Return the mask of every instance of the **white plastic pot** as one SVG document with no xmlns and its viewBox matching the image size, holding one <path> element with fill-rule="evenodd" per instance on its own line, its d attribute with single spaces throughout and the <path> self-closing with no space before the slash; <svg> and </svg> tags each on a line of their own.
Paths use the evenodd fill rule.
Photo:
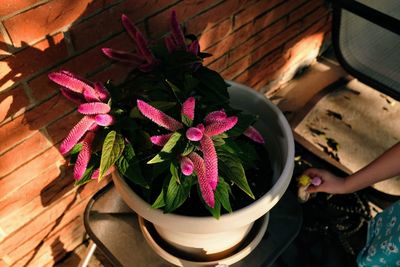
<svg viewBox="0 0 400 267">
<path fill-rule="evenodd" d="M 262 134 L 266 141 L 266 145 L 274 172 L 272 179 L 274 185 L 263 196 L 251 204 L 232 213 L 222 215 L 218 220 L 212 217 L 197 217 L 172 214 L 164 214 L 162 210 L 154 209 L 131 189 L 118 173 L 113 173 L 113 180 L 118 191 L 129 207 L 142 217 L 153 224 L 159 235 L 172 246 L 199 259 L 210 260 L 214 256 L 231 250 L 244 239 L 256 220 L 267 213 L 279 200 L 286 191 L 292 176 L 294 165 L 294 142 L 290 126 L 281 111 L 263 95 L 248 87 L 229 81 L 230 86 L 229 91 L 231 102 L 231 106 L 259 116 L 259 120 L 255 126 Z"/>
</svg>

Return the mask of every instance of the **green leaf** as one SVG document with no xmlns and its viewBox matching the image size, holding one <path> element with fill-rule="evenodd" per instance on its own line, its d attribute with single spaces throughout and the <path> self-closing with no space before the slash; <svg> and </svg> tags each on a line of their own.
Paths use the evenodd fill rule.
<svg viewBox="0 0 400 267">
<path fill-rule="evenodd" d="M 164 190 L 163 189 L 155 201 L 151 206 L 152 208 L 157 209 L 161 208 L 165 206 L 165 203 L 164 198 L 165 198 L 164 194 Z"/>
<path fill-rule="evenodd" d="M 138 164 L 139 160 L 136 156 L 133 148 L 131 144 L 126 144 L 125 147 L 123 154 L 120 156 L 116 163 L 117 166 L 120 173 L 134 183 L 141 186 L 145 188 L 149 188 L 149 186 L 148 182 L 143 176 L 140 167 L 139 162 Z"/>
<path fill-rule="evenodd" d="M 80 186 L 85 184 L 91 181 L 93 181 L 93 179 L 91 179 L 91 177 L 94 171 L 94 164 L 90 164 L 86 169 L 86 170 L 84 174 L 80 180 L 75 181 L 74 185 L 76 186 Z"/>
<path fill-rule="evenodd" d="M 75 145 L 70 152 L 70 163 L 74 163 L 73 164 L 76 162 L 78 155 L 82 148 L 82 143 L 79 143 Z"/>
<path fill-rule="evenodd" d="M 227 89 L 228 85 L 226 84 L 224 80 L 219 73 L 209 69 L 205 67 L 201 67 L 194 73 L 195 77 L 201 82 L 201 89 L 198 93 L 203 95 L 208 101 L 220 103 L 228 103 L 229 95 Z"/>
<path fill-rule="evenodd" d="M 232 209 L 230 203 L 229 196 L 231 191 L 230 186 L 228 183 L 226 183 L 222 177 L 219 177 L 219 179 L 217 187 L 215 193 L 215 199 L 216 203 L 217 201 L 221 203 L 225 210 L 226 210 L 231 213 L 232 211 Z"/>
<path fill-rule="evenodd" d="M 188 127 L 191 127 L 193 122 L 190 118 L 183 114 L 181 114 L 181 120 L 184 125 Z"/>
<path fill-rule="evenodd" d="M 215 202 L 214 207 L 215 208 L 212 208 L 205 204 L 205 206 L 207 209 L 212 215 L 215 219 L 219 219 L 221 214 L 221 203 L 219 202 Z"/>
<path fill-rule="evenodd" d="M 186 146 L 184 150 L 181 155 L 184 156 L 186 156 L 190 154 L 190 153 L 194 151 L 195 147 L 196 146 L 192 145 L 189 141 L 186 145 Z"/>
<path fill-rule="evenodd" d="M 248 184 L 245 174 L 244 169 L 240 160 L 237 156 L 224 149 L 224 145 L 216 148 L 218 157 L 218 165 L 220 173 L 228 180 L 234 183 L 242 190 L 253 199 L 255 198 Z"/>
<path fill-rule="evenodd" d="M 181 90 L 175 85 L 168 80 L 167 79 L 165 80 L 174 93 L 177 94 L 181 92 Z"/>
<path fill-rule="evenodd" d="M 224 139 L 228 137 L 225 133 L 222 133 L 222 134 L 214 136 L 212 138 L 214 145 L 215 146 L 220 146 L 225 144 L 225 140 Z"/>
<path fill-rule="evenodd" d="M 181 206 L 186 200 L 188 197 L 190 193 L 190 186 L 189 186 L 185 183 L 180 183 L 180 180 L 178 171 L 176 167 L 175 167 L 172 162 L 170 166 L 170 171 L 172 176 L 169 183 L 165 198 L 165 212 L 169 213 Z"/>
<path fill-rule="evenodd" d="M 171 154 L 173 149 L 176 145 L 177 143 L 180 139 L 182 135 L 178 132 L 174 132 L 168 141 L 164 146 L 160 152 L 153 158 L 149 161 L 148 160 L 147 164 L 153 164 L 161 162 L 165 160 L 165 158 Z"/>
<path fill-rule="evenodd" d="M 194 90 L 198 85 L 199 84 L 199 80 L 193 77 L 193 75 L 186 73 L 184 77 L 184 87 L 186 92 L 190 92 Z"/>
<path fill-rule="evenodd" d="M 106 172 L 118 159 L 121 155 L 124 149 L 125 144 L 124 143 L 124 139 L 122 135 L 116 133 L 116 131 L 110 131 L 107 135 L 104 141 L 102 151 L 100 163 L 99 175 L 98 180 L 99 181 L 101 180 Z"/>
</svg>

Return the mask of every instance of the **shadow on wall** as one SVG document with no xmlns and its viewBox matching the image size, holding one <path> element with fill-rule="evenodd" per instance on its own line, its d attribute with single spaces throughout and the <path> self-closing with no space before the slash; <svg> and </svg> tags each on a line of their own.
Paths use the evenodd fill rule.
<svg viewBox="0 0 400 267">
<path fill-rule="evenodd" d="M 11 38 L 0 39 L 0 224 L 0 251 L 4 252 L 3 262 L 7 265 L 40 265 L 41 256 L 52 254 L 54 259 L 58 260 L 82 241 L 83 226 L 79 226 L 80 235 L 75 232 L 77 225 L 82 225 L 81 215 L 88 197 L 100 186 L 95 183 L 74 190 L 72 171 L 56 147 L 81 116 L 75 112 L 75 106 L 59 94 L 57 86 L 46 79 L 50 70 L 69 69 L 73 71 L 78 66 L 78 74 L 84 76 L 99 75 L 110 68 L 111 64 L 101 53 L 99 48 L 77 50 L 70 35 L 72 31 L 76 36 L 85 31 L 81 22 L 87 20 L 102 8 L 109 8 L 111 1 L 102 0 L 87 4 L 93 1 L 56 1 L 48 3 L 40 3 L 33 9 L 8 19 L 0 16 Z M 52 9 L 61 10 L 59 14 L 47 12 L 46 4 L 52 4 Z M 47 32 L 53 32 L 62 30 L 41 40 Z M 86 61 L 89 59 L 100 60 L 101 64 Z M 26 13 L 25 21 L 17 21 Z M 121 34 L 122 28 L 117 32 L 112 34 Z M 66 236 L 70 231 L 72 237 Z M 61 28 L 68 24 L 69 28 Z"/>
</svg>

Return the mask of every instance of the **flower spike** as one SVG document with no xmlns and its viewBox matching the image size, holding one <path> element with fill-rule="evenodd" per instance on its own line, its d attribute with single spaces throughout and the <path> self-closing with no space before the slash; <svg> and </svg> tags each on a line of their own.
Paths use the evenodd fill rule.
<svg viewBox="0 0 400 267">
<path fill-rule="evenodd" d="M 200 142 L 206 169 L 206 178 L 210 185 L 213 190 L 215 190 L 218 183 L 218 160 L 217 155 L 212 139 L 208 136 L 205 135 L 201 140 Z"/>
<path fill-rule="evenodd" d="M 60 150 L 61 154 L 65 155 L 67 153 L 76 145 L 83 136 L 92 126 L 95 122 L 92 116 L 84 116 L 73 128 L 69 133 L 67 136 L 63 141 L 60 146 Z"/>
<path fill-rule="evenodd" d="M 108 91 L 103 84 L 99 82 L 95 82 L 94 85 L 94 89 L 99 99 L 104 102 L 108 100 L 110 97 L 110 95 Z"/>
<path fill-rule="evenodd" d="M 78 155 L 78 156 L 74 169 L 74 177 L 76 180 L 80 180 L 84 174 L 91 156 L 92 150 L 92 145 L 95 135 L 93 132 L 88 132 L 83 140 L 82 144 L 82 148 Z"/>
<path fill-rule="evenodd" d="M 217 121 L 205 126 L 205 135 L 212 136 L 214 136 L 222 133 L 229 130 L 235 126 L 238 120 L 239 119 L 235 116 L 231 116 L 221 121 Z"/>
<path fill-rule="evenodd" d="M 120 51 L 108 48 L 102 48 L 102 52 L 108 57 L 111 59 L 119 61 L 130 64 L 134 66 L 137 66 L 143 63 L 144 61 L 144 59 L 135 54 L 127 52 Z"/>
<path fill-rule="evenodd" d="M 246 129 L 243 134 L 255 142 L 262 144 L 266 143 L 263 137 L 259 132 L 257 129 L 252 126 L 248 126 L 250 127 Z"/>
<path fill-rule="evenodd" d="M 227 114 L 222 110 L 218 111 L 215 111 L 208 113 L 204 120 L 206 124 L 210 124 L 214 122 L 221 121 L 222 121 L 227 118 Z"/>
<path fill-rule="evenodd" d="M 163 135 L 151 136 L 150 139 L 151 142 L 155 145 L 163 147 L 168 141 L 172 135 L 173 134 L 165 134 Z"/>
<path fill-rule="evenodd" d="M 92 88 L 92 86 L 88 84 L 82 79 L 77 76 L 74 75 L 69 72 L 63 71 L 59 71 L 61 72 L 55 72 L 51 73 L 48 75 L 49 79 L 58 84 L 74 92 L 82 94 L 84 89 L 88 88 Z"/>
<path fill-rule="evenodd" d="M 179 48 L 185 48 L 185 38 L 182 31 L 178 21 L 177 18 L 176 12 L 177 11 L 173 10 L 171 16 L 171 24 L 172 36 L 176 44 Z"/>
<path fill-rule="evenodd" d="M 195 55 L 199 55 L 198 54 L 200 50 L 200 46 L 198 40 L 195 40 L 189 45 L 188 50 L 189 52 Z"/>
<path fill-rule="evenodd" d="M 194 171 L 196 174 L 198 178 L 198 182 L 202 196 L 205 202 L 209 207 L 214 208 L 215 203 L 214 194 L 214 193 L 211 186 L 206 177 L 206 170 L 205 166 L 204 161 L 196 152 L 193 152 L 188 155 L 189 159 L 193 162 L 194 166 Z"/>
<path fill-rule="evenodd" d="M 97 114 L 105 114 L 109 112 L 110 110 L 110 106 L 107 104 L 100 102 L 94 102 L 90 103 L 86 103 L 82 104 L 78 107 L 78 112 L 82 114 L 88 115 Z"/>
<path fill-rule="evenodd" d="M 195 99 L 194 97 L 190 97 L 182 104 L 182 108 L 181 113 L 187 117 L 191 120 L 195 119 L 194 118 L 195 106 Z"/>
<path fill-rule="evenodd" d="M 60 88 L 61 94 L 63 95 L 69 100 L 75 103 L 76 104 L 81 104 L 86 102 L 83 96 L 80 94 L 65 88 Z"/>
<path fill-rule="evenodd" d="M 162 127 L 166 128 L 166 129 L 171 131 L 175 131 L 182 128 L 183 126 L 182 124 L 171 117 L 167 115 L 163 112 L 153 107 L 145 102 L 141 100 L 137 100 L 137 105 L 140 112 L 146 117 L 151 120 L 155 123 Z"/>
<path fill-rule="evenodd" d="M 114 117 L 112 115 L 106 114 L 99 114 L 95 116 L 95 120 L 97 124 L 97 125 L 104 126 L 109 126 L 113 124 L 114 122 Z"/>
</svg>

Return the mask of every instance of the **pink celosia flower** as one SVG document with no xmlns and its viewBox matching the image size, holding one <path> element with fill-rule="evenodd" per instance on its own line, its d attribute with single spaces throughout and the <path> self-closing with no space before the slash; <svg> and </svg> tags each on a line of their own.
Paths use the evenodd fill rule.
<svg viewBox="0 0 400 267">
<path fill-rule="evenodd" d="M 205 116 L 204 121 L 207 125 L 208 124 L 215 122 L 225 120 L 223 119 L 227 118 L 227 114 L 222 110 L 220 111 L 215 111 L 211 112 Z"/>
<path fill-rule="evenodd" d="M 186 157 L 182 157 L 180 161 L 180 165 L 182 173 L 187 176 L 188 176 L 192 174 L 194 169 L 194 165 L 190 158 Z"/>
<path fill-rule="evenodd" d="M 224 132 L 229 130 L 235 126 L 238 120 L 239 119 L 235 116 L 230 116 L 232 117 L 228 117 L 220 121 L 216 121 L 211 123 L 207 125 L 205 125 L 205 130 L 204 134 L 210 136 L 218 135 Z"/>
<path fill-rule="evenodd" d="M 204 160 L 195 152 L 193 152 L 188 155 L 189 159 L 193 162 L 194 166 L 194 171 L 198 177 L 198 181 L 201 193 L 203 198 L 205 202 L 209 207 L 214 208 L 215 203 L 214 194 L 213 190 L 207 178 L 206 173 L 206 168 L 204 162 Z"/>
<path fill-rule="evenodd" d="M 114 118 L 109 113 L 111 109 L 107 103 L 110 97 L 109 93 L 101 83 L 92 83 L 76 76 L 69 72 L 65 71 L 61 71 L 59 72 L 54 72 L 49 74 L 49 78 L 56 83 L 62 86 L 61 91 L 66 97 L 79 105 L 78 112 L 85 115 L 72 129 L 67 136 L 62 142 L 60 146 L 60 152 L 64 154 L 68 153 L 83 137 L 82 145 L 82 149 L 79 154 L 74 170 L 74 178 L 78 180 L 82 177 L 86 170 L 91 154 L 91 147 L 94 137 L 94 132 L 101 126 L 108 126 L 114 123 Z"/>
<path fill-rule="evenodd" d="M 79 141 L 92 126 L 95 122 L 93 117 L 91 116 L 84 116 L 73 128 L 62 142 L 60 146 L 60 152 L 64 155 L 68 153 Z"/>
<path fill-rule="evenodd" d="M 94 139 L 95 136 L 93 132 L 88 132 L 90 133 L 87 133 L 82 142 L 82 146 L 81 150 L 78 155 L 78 156 L 74 169 L 74 178 L 77 180 L 81 179 L 85 172 L 92 153 L 92 143 Z"/>
<path fill-rule="evenodd" d="M 173 134 L 166 134 L 162 135 L 152 136 L 150 138 L 150 141 L 154 144 L 158 146 L 164 146 L 168 141 L 172 135 Z"/>
<path fill-rule="evenodd" d="M 194 97 L 190 97 L 182 104 L 182 108 L 181 113 L 187 117 L 191 120 L 195 119 L 194 118 L 195 104 L 195 99 Z"/>
<path fill-rule="evenodd" d="M 216 151 L 212 140 L 208 135 L 203 136 L 203 137 L 200 142 L 206 169 L 206 177 L 212 189 L 215 190 L 217 186 L 218 182 L 218 160 Z"/>
<path fill-rule="evenodd" d="M 258 143 L 263 144 L 265 143 L 265 141 L 261 134 L 259 133 L 257 129 L 256 130 L 253 126 L 249 126 L 251 127 L 247 128 L 243 134 L 252 140 Z"/>
<path fill-rule="evenodd" d="M 136 46 L 136 53 L 132 53 L 115 50 L 108 48 L 103 48 L 102 50 L 105 55 L 110 58 L 119 61 L 130 64 L 142 71 L 147 72 L 151 70 L 158 64 L 158 60 L 154 56 L 149 47 L 147 41 L 139 30 L 126 15 L 122 15 L 121 19 L 122 23 L 128 34 L 134 42 Z"/>
<path fill-rule="evenodd" d="M 186 44 L 185 37 L 177 19 L 176 11 L 174 10 L 171 14 L 171 34 L 165 37 L 164 40 L 165 45 L 169 53 L 171 53 L 175 51 L 187 51 L 195 55 L 199 53 L 200 49 L 199 42 L 196 40 L 192 41 L 188 46 Z"/>
<path fill-rule="evenodd" d="M 90 103 L 86 103 L 82 104 L 78 107 L 78 112 L 85 115 L 101 114 L 105 114 L 107 113 L 111 110 L 109 105 L 101 102 L 94 102 Z"/>
<path fill-rule="evenodd" d="M 141 100 L 137 100 L 137 105 L 139 110 L 142 114 L 144 116 L 151 120 L 160 126 L 163 127 L 168 130 L 173 131 L 183 128 L 182 124 L 171 117 L 167 115 L 163 112 L 153 107 L 145 102 Z"/>
</svg>

